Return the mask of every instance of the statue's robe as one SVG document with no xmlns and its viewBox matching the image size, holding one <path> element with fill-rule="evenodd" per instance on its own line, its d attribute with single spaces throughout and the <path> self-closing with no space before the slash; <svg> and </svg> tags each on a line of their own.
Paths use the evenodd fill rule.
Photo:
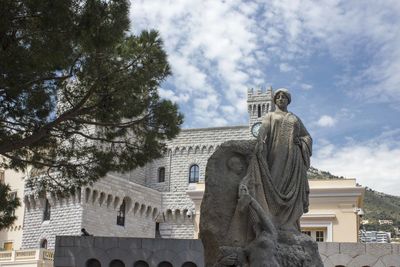
<svg viewBox="0 0 400 267">
<path fill-rule="evenodd" d="M 307 170 L 310 165 L 310 159 L 312 151 L 312 139 L 300 119 L 292 113 L 281 113 L 273 112 L 266 115 L 262 123 L 259 134 L 259 140 L 263 145 L 263 151 L 257 155 L 265 197 L 274 222 L 277 228 L 290 229 L 296 229 L 300 231 L 299 221 L 302 214 L 308 212 L 309 200 L 308 202 L 309 186 L 307 176 Z"/>
</svg>

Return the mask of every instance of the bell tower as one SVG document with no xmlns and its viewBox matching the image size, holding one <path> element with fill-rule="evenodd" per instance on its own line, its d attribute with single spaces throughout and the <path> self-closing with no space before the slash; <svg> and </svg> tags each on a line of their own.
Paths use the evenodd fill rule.
<svg viewBox="0 0 400 267">
<path fill-rule="evenodd" d="M 263 90 L 259 87 L 256 91 L 252 88 L 248 90 L 247 98 L 247 102 L 249 117 L 249 130 L 252 131 L 252 127 L 256 124 L 261 122 L 263 117 L 268 113 L 275 110 L 275 106 L 273 100 L 273 91 L 271 86 L 269 89 Z"/>
</svg>

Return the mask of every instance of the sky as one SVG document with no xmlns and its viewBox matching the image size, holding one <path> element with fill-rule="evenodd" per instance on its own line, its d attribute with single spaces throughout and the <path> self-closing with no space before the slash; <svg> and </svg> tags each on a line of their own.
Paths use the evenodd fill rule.
<svg viewBox="0 0 400 267">
<path fill-rule="evenodd" d="M 248 124 L 246 98 L 248 88 L 289 88 L 293 99 L 288 109 L 300 117 L 314 139 L 312 166 L 339 176 L 356 179 L 359 184 L 384 193 L 400 196 L 400 15 L 400 1 L 382 0 L 347 1 L 325 0 L 318 1 L 276 0 L 243 1 L 235 0 L 137 0 L 132 2 L 130 15 L 132 32 L 136 34 L 143 30 L 157 29 L 163 41 L 173 73 L 159 88 L 160 95 L 177 103 L 185 117 L 184 128 L 242 125 Z"/>
</svg>

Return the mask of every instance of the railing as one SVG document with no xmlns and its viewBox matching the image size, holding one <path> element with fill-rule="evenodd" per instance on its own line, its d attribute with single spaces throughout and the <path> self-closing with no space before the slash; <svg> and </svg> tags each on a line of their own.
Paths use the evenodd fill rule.
<svg viewBox="0 0 400 267">
<path fill-rule="evenodd" d="M 53 261 L 54 259 L 54 252 L 53 250 L 41 249 L 26 249 L 28 250 L 8 251 L 1 251 L 0 254 L 0 262 L 5 262 L 26 261 L 37 261 L 41 260 L 48 261 Z"/>
<path fill-rule="evenodd" d="M 19 251 L 15 251 L 15 260 L 24 260 L 35 259 L 36 257 L 36 250 L 21 250 Z"/>
<path fill-rule="evenodd" d="M 55 261 L 54 260 L 54 251 L 50 250 L 43 250 L 43 258 L 42 256 L 43 260 Z"/>
<path fill-rule="evenodd" d="M 10 251 L 6 251 L 4 252 L 0 252 L 0 261 L 7 261 L 11 260 L 12 256 L 12 252 Z"/>
</svg>

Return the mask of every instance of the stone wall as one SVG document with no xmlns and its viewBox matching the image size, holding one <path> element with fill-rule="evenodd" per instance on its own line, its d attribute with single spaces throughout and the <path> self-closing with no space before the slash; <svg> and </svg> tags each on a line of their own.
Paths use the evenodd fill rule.
<svg viewBox="0 0 400 267">
<path fill-rule="evenodd" d="M 187 214 L 194 211 L 194 205 L 186 193 L 189 186 L 189 173 L 190 167 L 194 164 L 199 165 L 199 182 L 204 183 L 206 165 L 209 158 L 214 152 L 217 147 L 224 142 L 230 140 L 247 140 L 253 138 L 250 134 L 248 126 L 237 126 L 235 127 L 226 127 L 182 130 L 178 137 L 168 143 L 168 155 L 160 160 L 154 161 L 148 166 L 148 185 L 153 188 L 164 192 L 162 198 L 162 209 L 165 215 L 172 214 L 173 220 L 167 220 L 160 225 L 161 236 L 165 238 L 193 238 L 194 234 L 194 224 L 193 217 L 188 218 Z M 166 182 L 157 184 L 158 174 L 158 170 L 161 166 L 166 168 Z"/>
<path fill-rule="evenodd" d="M 120 236 L 143 237 L 155 237 L 155 220 L 161 209 L 161 193 L 155 190 L 128 181 L 122 178 L 108 175 L 108 176 L 98 181 L 91 187 L 85 189 L 82 199 L 82 206 L 84 211 L 82 217 L 82 226 L 91 234 L 98 236 Z M 125 199 L 125 226 L 117 225 L 117 217 L 120 207 Z"/>
<path fill-rule="evenodd" d="M 194 237 L 195 230 L 194 215 L 194 204 L 185 192 L 167 192 L 163 194 L 164 222 L 160 224 L 160 233 L 162 238 L 168 238 L 191 239 Z"/>
<path fill-rule="evenodd" d="M 203 250 L 202 244 L 200 240 L 188 240 L 156 239 L 124 238 L 102 237 L 65 237 L 57 237 L 54 264 L 55 267 L 65 267 L 86 266 L 88 260 L 95 259 L 103 266 L 109 266 L 112 261 L 117 260 L 121 261 L 125 266 L 135 266 L 134 264 L 140 262 L 143 264 L 147 263 L 149 267 L 156 267 L 163 262 L 167 262 L 171 264 L 175 267 L 204 267 Z"/>
<path fill-rule="evenodd" d="M 319 251 L 325 267 L 336 267 L 340 266 L 353 267 L 400 267 L 400 244 L 368 243 L 342 243 L 324 242 L 322 243 L 318 243 Z"/>
<path fill-rule="evenodd" d="M 51 212 L 50 219 L 51 220 L 43 221 L 43 215 L 45 203 L 45 198 L 31 198 L 28 205 L 25 206 L 24 227 L 22 241 L 22 249 L 39 248 L 42 240 L 47 239 L 47 249 L 54 249 L 55 243 L 55 235 L 79 235 L 81 228 L 81 219 L 83 210 L 78 197 L 73 197 L 61 199 L 55 198 L 48 194 L 47 197 L 51 206 L 50 211 Z"/>
<path fill-rule="evenodd" d="M 175 267 L 180 267 L 189 262 L 196 264 L 186 266 L 204 266 L 203 255 L 204 251 L 201 240 L 148 239 L 132 238 L 80 237 L 57 237 L 54 266 L 59 267 L 85 266 L 88 259 L 96 259 L 100 262 L 102 266 L 108 266 L 111 261 L 116 259 L 120 260 L 127 266 L 133 266 L 138 261 L 144 261 L 151 267 L 156 267 L 161 262 L 166 261 L 170 263 Z M 387 244 L 371 243 L 367 244 L 357 243 L 318 243 L 320 254 L 324 262 L 324 267 L 400 267 L 400 244 Z"/>
</svg>

